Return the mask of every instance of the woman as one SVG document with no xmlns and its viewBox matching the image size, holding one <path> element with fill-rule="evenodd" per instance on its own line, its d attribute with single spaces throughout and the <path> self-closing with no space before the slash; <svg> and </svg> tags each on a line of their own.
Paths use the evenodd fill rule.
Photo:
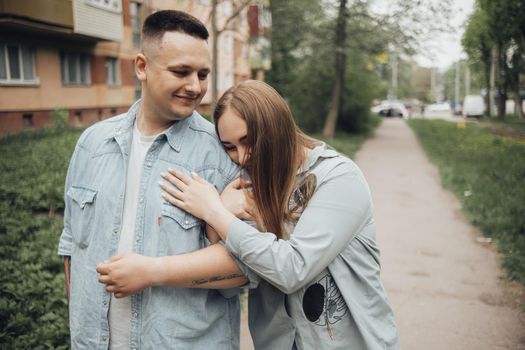
<svg viewBox="0 0 525 350">
<path fill-rule="evenodd" d="M 232 159 L 251 177 L 251 189 L 231 185 L 223 194 L 223 199 L 242 194 L 251 205 L 235 213 L 245 218 L 253 216 L 257 224 L 257 229 L 234 216 L 225 206 L 215 188 L 195 174 L 189 176 L 175 169 L 164 176 L 173 186 L 162 182 L 164 200 L 208 222 L 210 241 L 222 239 L 227 250 L 261 278 L 256 289 L 250 289 L 249 306 L 249 324 L 255 347 L 261 349 L 396 349 L 399 345 L 395 322 L 379 278 L 379 253 L 375 241 L 375 230 L 370 193 L 362 173 L 352 161 L 303 134 L 296 126 L 286 103 L 274 89 L 261 81 L 245 81 L 227 91 L 219 100 L 214 116 L 218 136 Z M 148 260 L 156 279 L 140 286 L 139 277 L 131 271 L 126 275 L 120 274 L 118 284 L 108 271 L 115 270 L 116 265 L 102 268 L 101 281 L 108 284 L 108 291 L 125 294 L 143 287 L 159 284 L 186 286 L 175 263 L 164 264 Z M 216 261 L 202 261 L 198 264 L 222 264 Z M 238 276 L 238 270 L 232 269 L 232 276 Z M 127 288 L 138 283 L 139 288 Z"/>
</svg>

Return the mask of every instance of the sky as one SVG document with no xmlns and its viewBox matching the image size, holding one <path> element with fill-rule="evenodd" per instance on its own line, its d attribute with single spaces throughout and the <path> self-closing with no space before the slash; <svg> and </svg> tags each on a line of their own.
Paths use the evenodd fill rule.
<svg viewBox="0 0 525 350">
<path fill-rule="evenodd" d="M 461 40 L 465 27 L 465 23 L 474 8 L 475 0 L 452 0 L 452 11 L 453 15 L 450 19 L 450 24 L 454 29 L 452 33 L 437 33 L 430 39 L 425 41 L 420 45 L 424 48 L 425 54 L 419 54 L 414 57 L 415 61 L 421 66 L 426 67 L 436 67 L 441 71 L 445 71 L 452 64 L 459 59 L 466 57 L 461 45 Z M 389 11 L 388 8 L 392 4 L 390 0 L 371 0 L 373 10 L 378 13 L 384 13 Z M 425 1 L 440 1 L 438 0 L 422 0 Z"/>
<path fill-rule="evenodd" d="M 451 19 L 451 23 L 457 30 L 452 33 L 447 33 L 437 34 L 433 39 L 423 43 L 423 45 L 430 48 L 431 58 L 420 55 L 416 55 L 415 59 L 418 64 L 425 67 L 437 67 L 440 71 L 444 71 L 452 64 L 459 59 L 466 57 L 461 45 L 461 38 L 463 34 L 465 22 L 474 9 L 474 4 L 475 0 L 453 0 L 454 15 Z"/>
</svg>

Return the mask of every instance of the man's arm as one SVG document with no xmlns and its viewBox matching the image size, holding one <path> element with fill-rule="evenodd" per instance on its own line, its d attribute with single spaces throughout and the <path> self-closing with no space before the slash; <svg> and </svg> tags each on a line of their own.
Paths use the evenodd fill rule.
<svg viewBox="0 0 525 350">
<path fill-rule="evenodd" d="M 215 244 L 208 247 L 189 253 L 172 256 L 154 257 L 149 257 L 133 253 L 126 253 L 116 256 L 97 266 L 97 271 L 100 275 L 99 282 L 106 284 L 107 291 L 115 294 L 117 298 L 137 293 L 148 287 L 166 285 L 184 288 L 224 289 L 237 287 L 246 284 L 248 280 L 224 246 L 220 244 Z"/>
<path fill-rule="evenodd" d="M 67 302 L 69 305 L 70 287 L 70 256 L 64 256 L 64 270 L 65 274 L 66 294 Z"/>
</svg>

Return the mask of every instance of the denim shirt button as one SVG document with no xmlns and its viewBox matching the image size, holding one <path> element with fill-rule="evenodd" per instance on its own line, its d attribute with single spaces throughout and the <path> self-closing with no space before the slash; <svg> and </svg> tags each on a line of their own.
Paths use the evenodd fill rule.
<svg viewBox="0 0 525 350">
<path fill-rule="evenodd" d="M 103 336 L 102 339 L 104 342 L 107 341 L 107 336 Z"/>
<path fill-rule="evenodd" d="M 118 229 L 114 229 L 113 232 L 114 235 L 117 235 L 118 233 Z"/>
<path fill-rule="evenodd" d="M 108 303 L 107 299 L 106 301 L 105 299 L 103 302 L 103 306 L 104 304 L 106 306 Z"/>
<path fill-rule="evenodd" d="M 143 203 L 144 200 L 142 196 L 139 201 L 141 203 Z"/>
<path fill-rule="evenodd" d="M 138 313 L 136 312 L 134 312 L 133 315 L 134 318 L 137 318 L 138 317 Z"/>
</svg>

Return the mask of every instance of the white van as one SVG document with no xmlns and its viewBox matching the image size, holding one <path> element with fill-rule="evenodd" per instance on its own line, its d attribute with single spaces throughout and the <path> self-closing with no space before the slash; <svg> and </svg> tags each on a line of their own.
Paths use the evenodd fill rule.
<svg viewBox="0 0 525 350">
<path fill-rule="evenodd" d="M 479 117 L 483 116 L 485 110 L 485 106 L 483 98 L 481 95 L 467 95 L 464 99 L 462 110 L 463 117 Z"/>
</svg>

